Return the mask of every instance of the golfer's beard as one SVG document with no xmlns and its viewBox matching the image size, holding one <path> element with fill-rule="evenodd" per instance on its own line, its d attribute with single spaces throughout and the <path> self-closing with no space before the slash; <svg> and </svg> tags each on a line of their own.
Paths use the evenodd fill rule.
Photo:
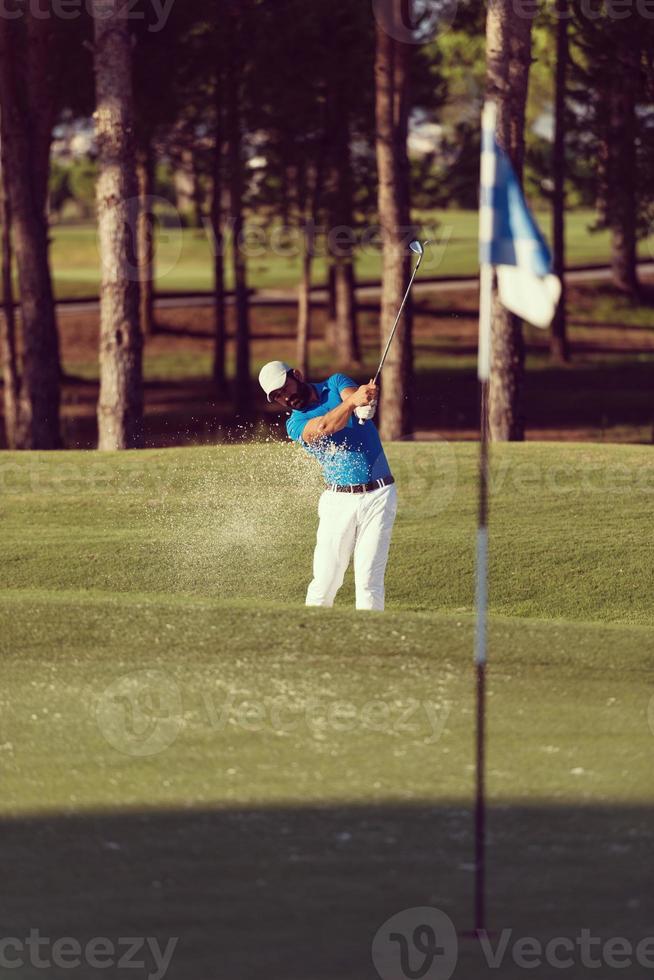
<svg viewBox="0 0 654 980">
<path fill-rule="evenodd" d="M 291 407 L 297 410 L 301 410 L 305 408 L 311 399 L 311 387 L 306 383 L 302 383 L 302 385 L 295 395 Z"/>
</svg>

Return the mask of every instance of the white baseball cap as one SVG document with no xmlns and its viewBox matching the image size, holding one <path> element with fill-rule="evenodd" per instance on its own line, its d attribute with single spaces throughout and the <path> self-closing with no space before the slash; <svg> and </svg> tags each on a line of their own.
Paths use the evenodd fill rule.
<svg viewBox="0 0 654 980">
<path fill-rule="evenodd" d="M 266 394 L 269 402 L 271 401 L 270 394 L 275 391 L 283 387 L 286 381 L 287 375 L 292 369 L 289 365 L 284 362 L 278 361 L 272 361 L 263 366 L 259 374 L 259 382 Z"/>
</svg>

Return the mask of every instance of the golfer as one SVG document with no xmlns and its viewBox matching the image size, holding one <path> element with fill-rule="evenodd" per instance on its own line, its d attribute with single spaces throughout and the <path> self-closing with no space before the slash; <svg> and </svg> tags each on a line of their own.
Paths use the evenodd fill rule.
<svg viewBox="0 0 654 980">
<path fill-rule="evenodd" d="M 259 381 L 268 398 L 291 412 L 286 424 L 288 436 L 299 443 L 320 462 L 328 486 L 319 500 L 319 525 L 313 563 L 313 579 L 308 588 L 305 605 L 332 607 L 353 553 L 357 610 L 384 610 L 384 578 L 397 506 L 396 487 L 373 419 L 377 406 L 378 387 L 372 383 L 360 386 L 343 374 L 333 374 L 324 382 L 307 383 L 299 371 L 280 361 L 272 361 L 261 369 Z"/>
</svg>

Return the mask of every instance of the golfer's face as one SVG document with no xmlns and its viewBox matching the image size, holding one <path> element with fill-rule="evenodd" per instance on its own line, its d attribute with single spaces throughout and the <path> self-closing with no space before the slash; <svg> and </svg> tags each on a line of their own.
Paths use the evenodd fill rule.
<svg viewBox="0 0 654 980">
<path fill-rule="evenodd" d="M 309 387 L 303 382 L 298 381 L 292 374 L 288 374 L 285 385 L 274 394 L 274 400 L 285 408 L 300 409 L 308 402 L 310 394 Z"/>
</svg>

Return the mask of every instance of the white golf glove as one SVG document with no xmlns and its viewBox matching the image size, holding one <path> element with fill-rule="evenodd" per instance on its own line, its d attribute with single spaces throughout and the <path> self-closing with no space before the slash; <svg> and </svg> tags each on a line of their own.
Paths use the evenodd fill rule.
<svg viewBox="0 0 654 980">
<path fill-rule="evenodd" d="M 355 414 L 360 421 L 365 421 L 373 419 L 375 415 L 377 407 L 377 402 L 375 401 L 368 405 L 359 407 L 355 409 Z"/>
</svg>

